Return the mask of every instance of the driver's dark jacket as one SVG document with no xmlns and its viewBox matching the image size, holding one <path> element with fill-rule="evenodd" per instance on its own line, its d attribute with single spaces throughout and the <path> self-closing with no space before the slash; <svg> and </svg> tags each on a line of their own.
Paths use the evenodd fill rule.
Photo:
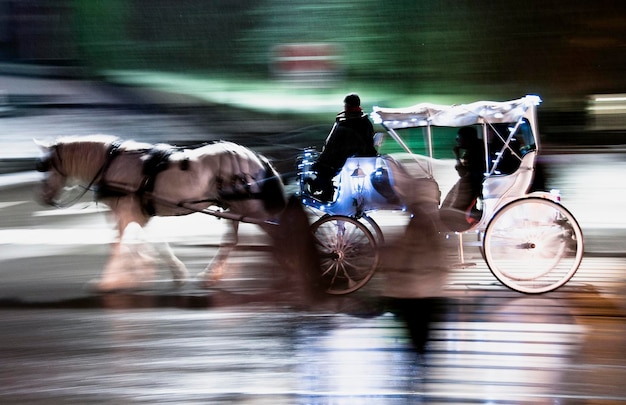
<svg viewBox="0 0 626 405">
<path fill-rule="evenodd" d="M 374 130 L 371 122 L 366 115 L 361 112 L 344 112 L 338 114 L 334 125 L 325 143 L 323 150 L 314 164 L 312 169 L 317 172 L 319 176 L 331 178 L 335 176 L 341 169 L 349 157 L 366 157 L 377 156 L 377 152 L 374 146 Z"/>
</svg>

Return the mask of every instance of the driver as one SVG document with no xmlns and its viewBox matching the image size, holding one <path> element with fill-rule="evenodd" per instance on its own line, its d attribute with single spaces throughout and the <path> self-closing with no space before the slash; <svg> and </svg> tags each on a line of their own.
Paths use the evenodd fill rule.
<svg viewBox="0 0 626 405">
<path fill-rule="evenodd" d="M 378 154 L 374 146 L 374 131 L 372 123 L 362 110 L 360 97 L 353 92 L 344 98 L 344 110 L 337 115 L 331 131 L 326 140 L 321 153 L 311 168 L 317 173 L 317 177 L 310 182 L 312 195 L 323 201 L 332 201 L 334 192 L 332 178 L 337 175 L 349 157 L 372 157 Z"/>
</svg>

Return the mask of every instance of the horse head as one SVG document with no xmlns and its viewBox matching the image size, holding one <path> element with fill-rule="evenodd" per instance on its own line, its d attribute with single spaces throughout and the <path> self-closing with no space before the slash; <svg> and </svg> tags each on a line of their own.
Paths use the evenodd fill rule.
<svg viewBox="0 0 626 405">
<path fill-rule="evenodd" d="M 44 174 L 38 193 L 41 201 L 48 205 L 59 206 L 58 201 L 62 194 L 75 185 L 87 183 L 88 187 L 94 184 L 95 178 L 101 174 L 99 170 L 103 167 L 107 159 L 107 151 L 115 138 L 107 137 L 69 137 L 60 139 L 54 142 L 48 142 L 35 140 L 36 145 L 40 147 L 43 153 L 36 166 L 37 170 Z"/>
<path fill-rule="evenodd" d="M 63 163 L 59 148 L 57 144 L 35 140 L 36 145 L 39 146 L 43 153 L 36 165 L 36 170 L 44 174 L 38 192 L 40 201 L 47 205 L 56 205 L 55 201 L 57 196 L 67 183 L 67 175 L 63 169 Z"/>
</svg>

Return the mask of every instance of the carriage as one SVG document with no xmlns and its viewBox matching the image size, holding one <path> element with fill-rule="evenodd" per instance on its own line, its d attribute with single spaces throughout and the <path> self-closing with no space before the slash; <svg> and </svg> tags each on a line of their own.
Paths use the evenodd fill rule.
<svg viewBox="0 0 626 405">
<path fill-rule="evenodd" d="M 153 272 L 139 272 L 126 265 L 123 246 L 127 228 L 142 228 L 152 217 L 204 213 L 231 220 L 232 229 L 210 264 L 196 277 L 202 286 L 210 287 L 223 276 L 228 256 L 236 244 L 239 221 L 257 224 L 273 239 L 275 253 L 285 266 L 304 273 L 305 277 L 332 294 L 348 294 L 366 285 L 378 268 L 385 237 L 381 228 L 370 215 L 377 211 L 404 211 L 414 214 L 416 207 L 428 205 L 447 227 L 440 232 L 457 234 L 462 258 L 463 233 L 476 232 L 481 243 L 483 257 L 494 276 L 511 289 L 526 293 L 544 293 L 562 286 L 576 273 L 583 256 L 583 237 L 580 227 L 570 212 L 561 205 L 559 192 L 531 191 L 539 148 L 536 114 L 539 97 L 531 95 L 507 102 L 480 102 L 449 106 L 424 103 L 401 109 L 374 107 L 371 117 L 387 131 L 376 136 L 380 156 L 348 159 L 336 179 L 338 187 L 335 200 L 323 203 L 309 193 L 306 184 L 317 152 L 306 148 L 299 158 L 299 201 L 285 196 L 282 179 L 269 160 L 246 147 L 229 142 L 217 142 L 190 149 L 120 140 L 114 136 L 63 137 L 52 143 L 38 142 L 44 152 L 37 169 L 45 173 L 40 189 L 41 202 L 59 207 L 71 205 L 89 190 L 95 191 L 95 198 L 109 207 L 119 234 L 96 289 L 104 291 L 139 287 Z M 450 210 L 441 201 L 440 190 L 448 190 L 457 176 L 451 160 L 435 153 L 435 140 L 439 151 L 449 151 L 451 147 L 439 148 L 442 142 L 453 139 L 458 127 L 473 127 L 481 136 L 485 159 L 481 198 L 466 211 Z M 187 280 L 188 270 L 168 247 L 158 251 L 169 268 L 176 286 Z M 319 216 L 307 233 L 309 224 L 301 206 L 314 210 Z M 83 190 L 77 197 L 70 197 L 75 184 Z M 423 146 L 424 154 L 413 152 Z M 392 147 L 384 144 L 390 138 Z"/>
<path fill-rule="evenodd" d="M 523 293 L 536 294 L 556 290 L 572 278 L 581 263 L 583 252 L 583 234 L 575 218 L 560 202 L 558 190 L 543 191 L 533 188 L 539 144 L 536 109 L 542 100 L 538 96 L 528 95 L 519 99 L 503 102 L 482 101 L 451 106 L 423 103 L 406 108 L 388 108 L 374 107 L 370 117 L 387 131 L 375 135 L 380 157 L 350 157 L 334 181 L 338 188 L 333 201 L 324 203 L 313 196 L 307 186 L 307 179 L 316 174 L 310 169 L 317 155 L 315 149 L 304 149 L 298 160 L 299 195 L 303 204 L 320 216 L 311 227 L 321 253 L 321 273 L 330 294 L 345 294 L 356 291 L 368 283 L 380 264 L 380 247 L 384 242 L 383 231 L 370 214 L 380 210 L 408 211 L 415 200 L 435 200 L 440 204 L 439 191 L 456 190 L 448 184 L 459 178 L 454 169 L 454 161 L 443 153 L 435 154 L 435 146 L 444 145 L 447 153 L 452 149 L 450 143 L 459 128 L 469 126 L 476 129 L 484 149 L 485 169 L 482 185 L 482 196 L 465 212 L 453 212 L 459 221 L 446 221 L 442 232 L 458 235 L 459 251 L 463 265 L 463 233 L 474 232 L 478 235 L 482 255 L 493 275 L 507 287 Z M 393 147 L 384 146 L 387 139 L 393 140 Z M 420 147 L 425 153 L 414 153 Z M 439 207 L 443 219 L 444 206 Z"/>
</svg>

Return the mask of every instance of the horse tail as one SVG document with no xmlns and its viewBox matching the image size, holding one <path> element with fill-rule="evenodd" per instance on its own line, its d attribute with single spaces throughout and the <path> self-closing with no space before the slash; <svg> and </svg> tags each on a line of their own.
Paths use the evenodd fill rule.
<svg viewBox="0 0 626 405">
<path fill-rule="evenodd" d="M 269 160 L 263 156 L 259 155 L 259 157 L 263 165 L 265 173 L 264 177 L 259 184 L 260 188 L 260 195 L 266 210 L 272 214 L 276 214 L 285 209 L 287 202 L 285 196 L 284 185 L 280 176 L 271 164 Z"/>
</svg>

